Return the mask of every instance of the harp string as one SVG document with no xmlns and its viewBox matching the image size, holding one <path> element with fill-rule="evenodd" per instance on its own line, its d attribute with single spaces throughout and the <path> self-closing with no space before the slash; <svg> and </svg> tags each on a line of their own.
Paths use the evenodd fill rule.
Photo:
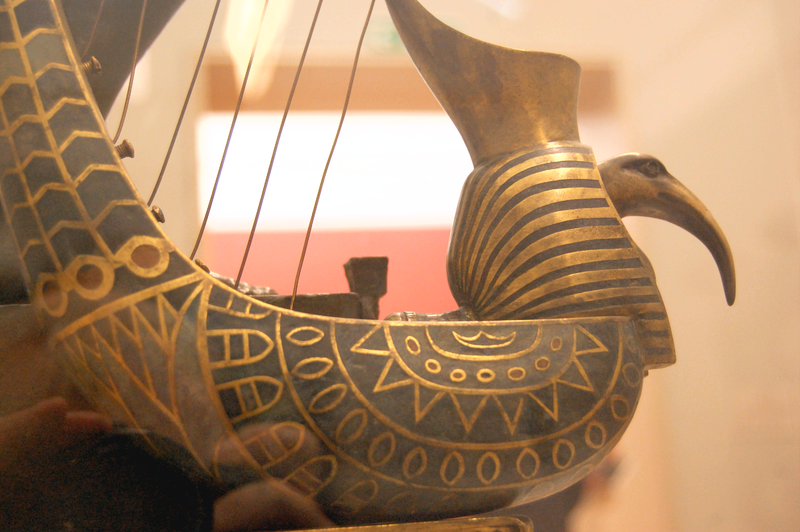
<svg viewBox="0 0 800 532">
<path fill-rule="evenodd" d="M 295 301 L 301 273 L 309 242 L 310 236 L 326 178 L 338 141 L 348 109 L 356 74 L 361 51 L 366 33 L 375 4 L 375 0 L 371 0 L 370 6 L 361 33 L 357 47 L 346 94 L 340 119 L 324 169 L 322 174 L 307 230 L 305 234 L 304 242 L 295 277 L 294 282 L 290 307 L 292 311 Z"/>
<path fill-rule="evenodd" d="M 112 142 L 116 144 L 120 136 L 124 124 L 128 109 L 134 81 L 134 77 L 137 63 L 141 37 L 146 9 L 148 0 L 143 0 L 137 34 L 132 66 L 125 100 L 118 127 Z"/>
<path fill-rule="evenodd" d="M 324 0 L 319 0 L 316 10 L 294 78 L 293 82 L 280 124 L 271 156 L 269 166 L 265 178 L 262 190 L 247 243 L 236 279 L 235 285 L 238 289 L 252 244 L 265 197 L 267 188 L 271 175 L 285 124 L 294 96 L 299 79 L 313 35 L 322 5 Z"/>
<path fill-rule="evenodd" d="M 104 6 L 106 0 L 101 0 L 93 26 L 85 48 L 85 49 L 81 55 L 81 58 L 84 59 L 90 48 L 95 36 L 96 30 L 98 26 Z"/>
<path fill-rule="evenodd" d="M 151 206 L 162 182 L 168 164 L 186 112 L 190 101 L 207 48 L 212 32 L 218 12 L 221 0 L 216 0 L 214 8 L 200 53 L 196 65 L 184 102 L 167 151 L 159 174 L 149 199 L 146 205 Z"/>
<path fill-rule="evenodd" d="M 189 259 L 194 259 L 202 239 L 205 230 L 216 193 L 229 148 L 232 137 L 241 107 L 252 67 L 261 31 L 269 2 L 269 0 L 265 0 L 257 29 L 256 34 L 249 59 L 245 72 L 226 141 L 218 169 L 201 226 L 194 246 Z"/>
</svg>

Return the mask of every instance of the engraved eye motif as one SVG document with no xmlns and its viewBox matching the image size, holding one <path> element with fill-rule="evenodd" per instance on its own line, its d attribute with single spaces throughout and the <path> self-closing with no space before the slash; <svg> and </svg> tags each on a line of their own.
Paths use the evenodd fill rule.
<svg viewBox="0 0 800 532">
<path fill-rule="evenodd" d="M 666 173 L 666 170 L 663 164 L 658 161 L 654 159 L 649 159 L 644 161 L 640 164 L 638 168 L 639 172 L 646 176 L 650 178 L 654 178 L 663 173 Z"/>
</svg>

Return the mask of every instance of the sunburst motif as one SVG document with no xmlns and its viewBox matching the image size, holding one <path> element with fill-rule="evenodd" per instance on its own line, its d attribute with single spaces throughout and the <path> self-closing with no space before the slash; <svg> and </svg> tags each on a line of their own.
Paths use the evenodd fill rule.
<svg viewBox="0 0 800 532">
<path fill-rule="evenodd" d="M 539 414 L 559 422 L 559 388 L 565 387 L 586 392 L 594 393 L 596 389 L 581 359 L 586 355 L 608 353 L 608 348 L 594 335 L 583 326 L 575 325 L 572 330 L 572 355 L 569 359 L 568 366 L 548 383 L 510 393 L 488 390 L 484 393 L 467 392 L 455 386 L 450 389 L 443 389 L 441 385 L 432 386 L 418 376 L 408 372 L 398 360 L 402 356 L 385 340 L 389 336 L 379 324 L 361 338 L 351 349 L 353 353 L 375 357 L 384 357 L 386 361 L 371 391 L 375 394 L 382 394 L 413 386 L 414 423 L 419 424 L 432 412 L 452 405 L 465 432 L 469 434 L 481 416 L 493 402 L 512 436 L 516 432 L 519 421 L 527 409 L 537 409 Z M 544 346 L 529 355 L 535 360 L 542 357 L 548 347 Z M 432 347 L 425 345 L 422 349 L 434 356 Z"/>
</svg>

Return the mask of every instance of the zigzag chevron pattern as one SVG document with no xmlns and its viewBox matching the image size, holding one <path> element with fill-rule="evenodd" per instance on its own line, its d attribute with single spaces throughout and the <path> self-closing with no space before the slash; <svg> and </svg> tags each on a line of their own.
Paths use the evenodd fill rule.
<svg viewBox="0 0 800 532">
<path fill-rule="evenodd" d="M 6 0 L 0 8 L 0 176 L 0 190 L 8 218 L 16 235 L 28 279 L 35 281 L 41 272 L 61 272 L 79 255 L 96 255 L 110 260 L 122 244 L 111 228 L 120 223 L 134 224 L 143 234 L 158 237 L 147 222 L 149 215 L 137 201 L 137 195 L 123 176 L 118 156 L 104 134 L 105 124 L 84 94 L 90 94 L 72 52 L 62 33 L 49 1 L 27 0 L 16 2 Z M 83 244 L 76 248 L 75 240 Z"/>
</svg>

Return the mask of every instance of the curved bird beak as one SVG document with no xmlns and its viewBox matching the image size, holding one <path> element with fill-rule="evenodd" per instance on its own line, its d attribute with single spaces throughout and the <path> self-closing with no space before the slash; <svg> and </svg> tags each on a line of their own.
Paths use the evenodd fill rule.
<svg viewBox="0 0 800 532">
<path fill-rule="evenodd" d="M 621 217 L 630 216 L 643 216 L 661 219 L 672 223 L 688 231 L 696 237 L 708 248 L 717 264 L 722 280 L 727 302 L 731 306 L 735 299 L 736 285 L 733 258 L 728 242 L 718 224 L 708 209 L 694 194 L 674 177 L 668 173 L 661 162 L 650 156 L 638 154 L 627 154 L 613 158 L 597 165 L 610 198 Z"/>
</svg>

